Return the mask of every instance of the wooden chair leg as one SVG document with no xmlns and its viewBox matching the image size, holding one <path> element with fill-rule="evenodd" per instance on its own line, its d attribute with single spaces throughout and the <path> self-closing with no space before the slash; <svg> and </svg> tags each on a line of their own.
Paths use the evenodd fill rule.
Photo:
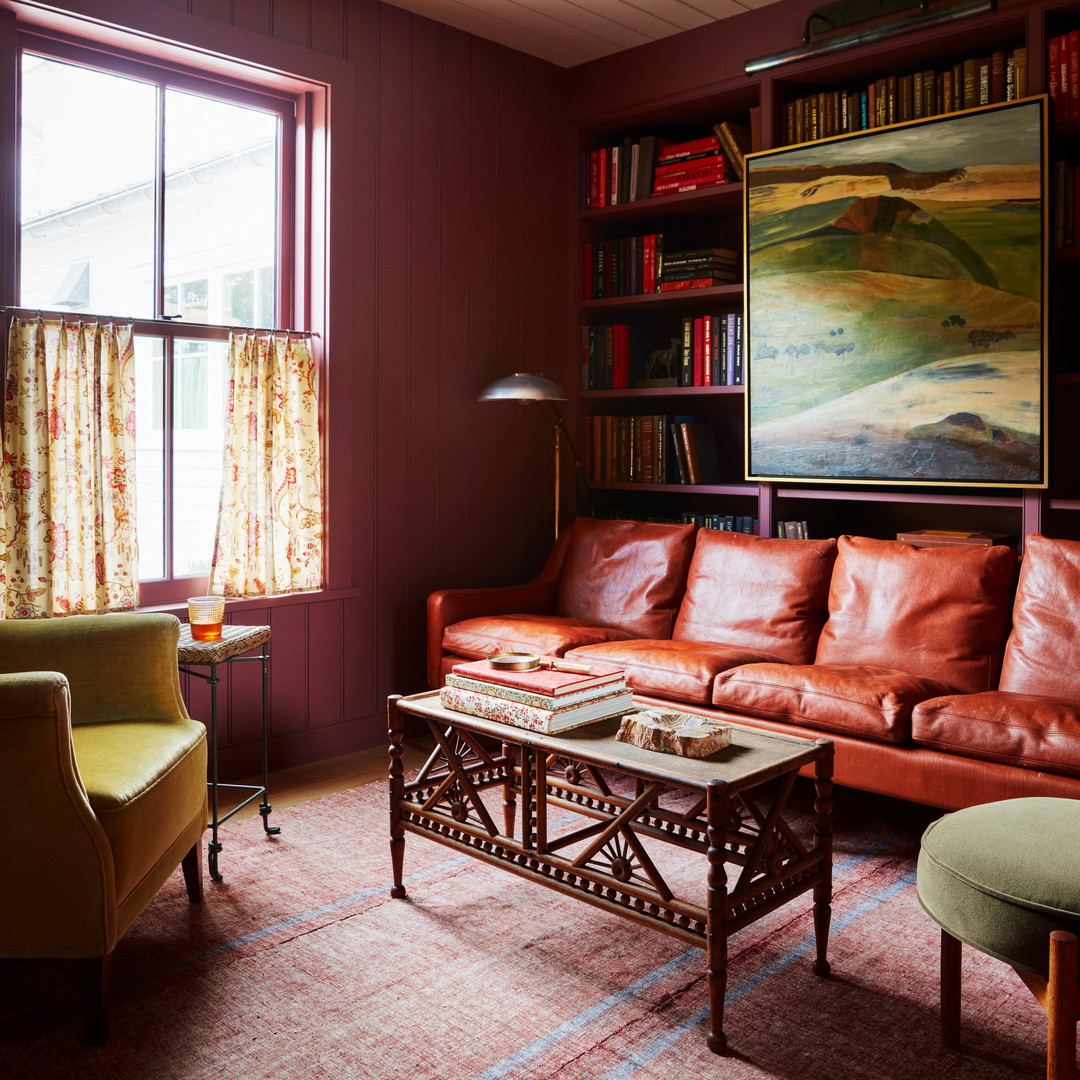
<svg viewBox="0 0 1080 1080">
<path fill-rule="evenodd" d="M 962 943 L 942 928 L 941 934 L 940 969 L 940 1006 L 942 1041 L 946 1048 L 957 1049 L 960 1044 L 961 982 L 961 957 Z"/>
<path fill-rule="evenodd" d="M 1076 1027 L 1080 1010 L 1080 992 L 1078 988 L 1078 940 L 1074 934 L 1064 931 L 1053 931 L 1050 936 L 1049 973 L 1045 1006 L 1048 1018 L 1047 1080 L 1076 1080 Z"/>
<path fill-rule="evenodd" d="M 202 871 L 201 844 L 197 841 L 182 859 L 182 868 L 187 892 L 190 902 L 201 902 L 203 898 L 203 884 Z"/>
<path fill-rule="evenodd" d="M 89 1045 L 102 1045 L 107 1041 L 109 1032 L 109 989 L 112 953 L 99 957 L 84 958 L 77 961 L 84 1014 L 86 1040 Z"/>
</svg>

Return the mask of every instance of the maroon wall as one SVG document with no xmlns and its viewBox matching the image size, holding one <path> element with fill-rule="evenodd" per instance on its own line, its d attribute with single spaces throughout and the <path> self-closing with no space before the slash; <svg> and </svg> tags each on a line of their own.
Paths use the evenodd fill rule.
<svg viewBox="0 0 1080 1080">
<path fill-rule="evenodd" d="M 61 10 L 329 84 L 331 119 L 329 296 L 325 308 L 329 589 L 317 595 L 229 605 L 231 621 L 271 625 L 272 767 L 294 764 L 384 741 L 386 695 L 424 689 L 424 602 L 435 587 L 520 581 L 536 572 L 551 544 L 551 428 L 548 414 L 533 406 L 475 402 L 479 390 L 497 377 L 523 369 L 565 379 L 567 224 L 566 130 L 558 89 L 563 73 L 549 64 L 370 0 L 69 0 Z M 259 710 L 257 665 L 233 665 L 221 684 L 223 769 L 234 774 L 256 771 Z M 196 679 L 186 679 L 191 714 L 207 717 L 207 690 Z"/>
</svg>

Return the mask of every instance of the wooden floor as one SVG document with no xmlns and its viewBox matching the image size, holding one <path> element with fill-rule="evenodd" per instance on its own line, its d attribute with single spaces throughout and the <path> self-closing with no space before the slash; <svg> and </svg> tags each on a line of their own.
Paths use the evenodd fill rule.
<svg viewBox="0 0 1080 1080">
<path fill-rule="evenodd" d="M 339 791 L 374 782 L 385 782 L 388 774 L 388 758 L 386 746 L 380 746 L 316 762 L 271 772 L 268 787 L 268 800 L 275 810 L 322 797 Z M 406 771 L 420 767 L 428 757 L 434 744 L 430 737 L 417 737 L 406 740 L 403 764 Z M 237 813 L 236 818 L 250 817 L 258 813 L 256 800 Z M 261 784 L 261 778 L 247 778 L 241 782 L 247 784 Z M 223 810 L 229 806 L 224 800 L 227 792 L 223 793 Z"/>
</svg>

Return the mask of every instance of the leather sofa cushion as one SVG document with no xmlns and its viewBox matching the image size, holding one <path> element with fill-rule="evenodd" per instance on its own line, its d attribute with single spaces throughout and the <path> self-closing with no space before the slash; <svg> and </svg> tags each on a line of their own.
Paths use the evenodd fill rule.
<svg viewBox="0 0 1080 1080">
<path fill-rule="evenodd" d="M 694 541 L 695 526 L 577 518 L 572 526 L 573 534 L 560 580 L 555 613 L 587 625 L 610 627 L 624 631 L 629 638 L 669 638 L 683 594 Z"/>
<path fill-rule="evenodd" d="M 1013 627 L 1006 646 L 999 688 L 1016 693 L 1039 694 L 1080 701 L 1080 669 L 1076 648 L 1080 617 L 1080 542 L 1052 539 L 1037 534 L 1027 537 L 1013 611 Z"/>
<path fill-rule="evenodd" d="M 918 702 L 950 692 L 949 688 L 937 681 L 917 677 L 902 671 L 871 666 L 838 664 L 816 665 L 753 664 L 717 674 L 711 703 L 728 710 L 769 719 L 896 744 L 910 740 L 912 710 Z"/>
<path fill-rule="evenodd" d="M 121 905 L 196 816 L 205 824 L 207 749 L 204 726 L 194 719 L 172 719 L 74 725 L 71 738 L 77 765 L 89 801 L 108 838 L 113 857 L 117 905 Z"/>
<path fill-rule="evenodd" d="M 826 618 L 830 578 L 836 553 L 836 540 L 780 540 L 714 530 L 702 530 L 698 533 L 686 589 L 673 632 L 674 639 L 717 643 L 768 652 L 772 658 L 796 664 L 810 663 L 814 658 L 818 637 Z"/>
<path fill-rule="evenodd" d="M 970 546 L 917 548 L 901 542 L 846 536 L 838 540 L 838 552 L 830 589 L 829 618 L 821 634 L 816 657 L 816 663 L 866 665 L 903 671 L 925 679 L 938 680 L 960 691 L 977 692 L 996 687 L 1005 642 L 1017 560 L 1016 552 L 1005 546 L 982 547 Z"/>
<path fill-rule="evenodd" d="M 713 682 L 717 673 L 739 665 L 773 661 L 778 659 L 764 652 L 709 642 L 657 639 L 639 639 L 588 646 L 567 652 L 567 657 L 577 661 L 610 664 L 624 668 L 629 685 L 636 691 L 656 695 L 680 702 L 709 705 L 711 698 Z"/>
<path fill-rule="evenodd" d="M 561 656 L 570 648 L 602 642 L 625 639 L 629 636 L 626 632 L 609 627 L 595 626 L 574 618 L 553 615 L 510 614 L 502 616 L 485 616 L 464 620 L 444 628 L 442 644 L 444 650 L 461 657 L 480 659 L 498 652 L 521 651 L 547 655 Z"/>
<path fill-rule="evenodd" d="M 1000 691 L 990 691 L 978 694 L 946 696 L 923 702 L 913 711 L 912 734 L 915 741 L 939 750 L 1035 769 L 1080 777 L 1080 701 Z"/>
</svg>

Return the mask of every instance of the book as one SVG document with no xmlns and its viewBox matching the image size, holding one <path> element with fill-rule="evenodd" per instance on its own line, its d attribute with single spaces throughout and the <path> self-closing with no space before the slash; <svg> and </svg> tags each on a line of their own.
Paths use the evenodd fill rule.
<svg viewBox="0 0 1080 1080">
<path fill-rule="evenodd" d="M 634 706 L 631 690 L 624 688 L 582 704 L 551 710 L 540 709 L 485 693 L 479 693 L 445 685 L 440 692 L 440 704 L 447 709 L 542 733 L 553 733 L 631 712 Z"/>
<path fill-rule="evenodd" d="M 595 686 L 617 683 L 625 679 L 624 669 L 608 665 L 591 664 L 591 673 L 571 672 L 542 667 L 526 671 L 516 671 L 496 667 L 484 659 L 453 665 L 452 672 L 456 675 L 498 685 L 514 687 L 535 693 L 559 697 Z M 552 656 L 541 656 L 539 660 L 558 663 L 560 658 Z"/>
<path fill-rule="evenodd" d="M 720 470 L 713 429 L 707 424 L 690 422 L 678 424 L 687 466 L 687 472 L 690 484 L 715 484 L 720 482 Z"/>
<path fill-rule="evenodd" d="M 513 687 L 499 685 L 457 675 L 452 672 L 445 677 L 445 685 L 477 693 L 482 693 L 548 711 L 554 711 L 579 705 L 611 694 L 616 684 L 602 684 L 573 693 L 557 696 L 541 694 Z"/>
<path fill-rule="evenodd" d="M 714 130 L 719 138 L 725 155 L 729 162 L 736 180 L 743 181 L 745 174 L 745 155 L 750 152 L 751 144 L 750 132 L 744 127 L 728 121 L 722 121 L 713 125 Z"/>
</svg>

